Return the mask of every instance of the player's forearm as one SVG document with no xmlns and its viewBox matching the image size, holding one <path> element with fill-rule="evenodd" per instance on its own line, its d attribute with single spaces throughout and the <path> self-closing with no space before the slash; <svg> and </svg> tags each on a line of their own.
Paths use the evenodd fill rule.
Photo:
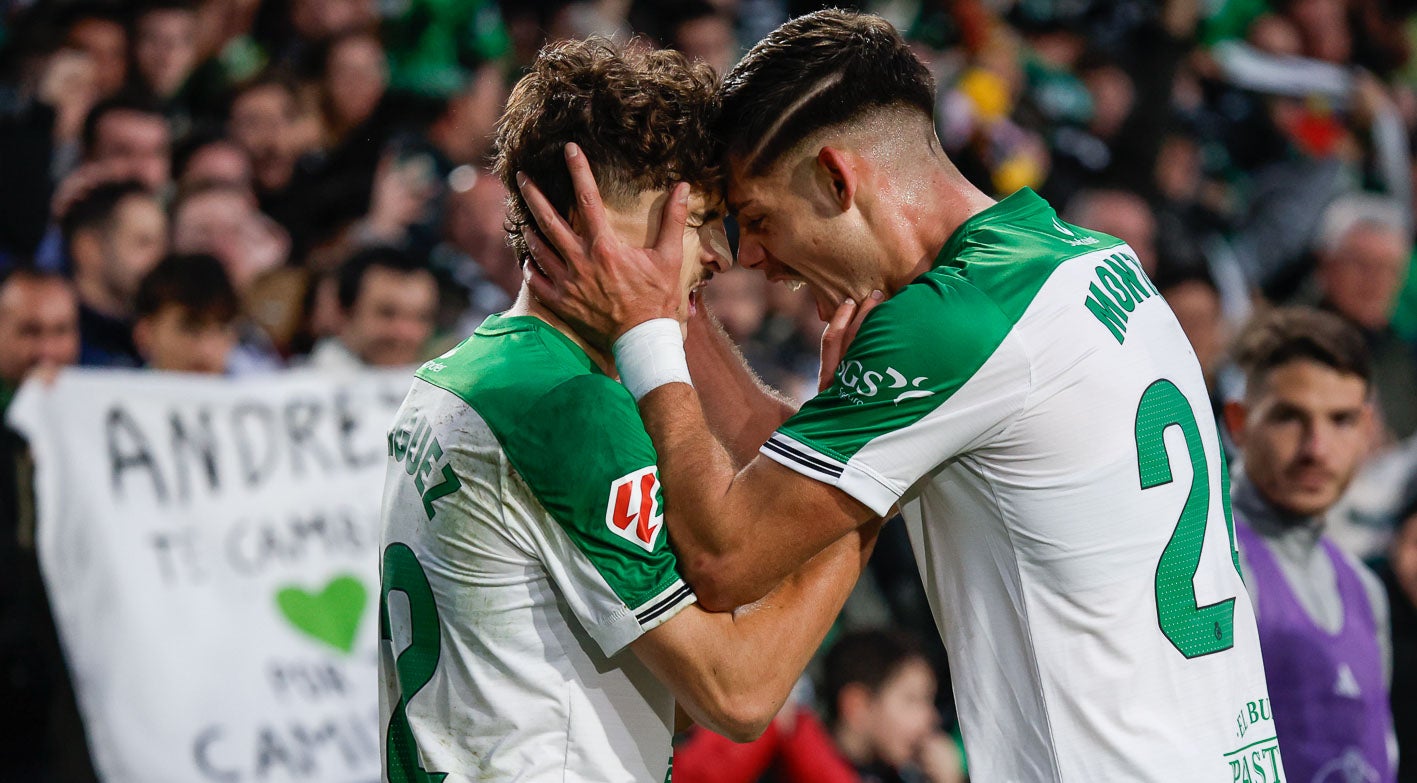
<svg viewBox="0 0 1417 783">
<path fill-rule="evenodd" d="M 874 526 L 866 532 L 855 531 L 832 544 L 765 598 L 733 611 L 730 625 L 720 630 L 709 672 L 720 700 L 736 704 L 737 722 L 760 730 L 777 714 L 835 620 L 860 575 L 874 542 Z"/>
<path fill-rule="evenodd" d="M 795 411 L 795 406 L 772 391 L 749 367 L 735 344 L 712 315 L 705 310 L 689 319 L 686 349 L 690 372 L 710 428 L 728 448 L 737 466 L 749 462 L 773 431 Z"/>
<path fill-rule="evenodd" d="M 736 463 L 726 448 L 712 434 L 694 388 L 684 384 L 668 384 L 652 391 L 640 401 L 641 416 L 658 452 L 658 468 L 669 506 L 666 518 L 677 553 L 696 589 L 695 576 L 702 575 L 704 561 L 732 555 L 742 549 L 746 542 L 747 520 L 727 514 L 726 497 L 737 472 Z M 717 610 L 733 607 L 717 606 L 711 598 L 707 605 Z"/>
</svg>

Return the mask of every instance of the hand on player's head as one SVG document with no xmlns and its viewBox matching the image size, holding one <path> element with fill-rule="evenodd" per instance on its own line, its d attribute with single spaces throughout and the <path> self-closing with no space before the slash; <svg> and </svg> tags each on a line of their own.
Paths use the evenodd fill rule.
<svg viewBox="0 0 1417 783">
<path fill-rule="evenodd" d="M 662 317 L 678 318 L 682 295 L 680 274 L 683 263 L 683 236 L 687 219 L 689 188 L 684 182 L 675 186 L 665 204 L 658 232 L 650 247 L 640 248 L 627 243 L 612 229 L 589 163 L 576 144 L 566 144 L 566 158 L 575 192 L 575 209 L 583 225 L 583 237 L 560 215 L 532 181 L 519 174 L 517 183 L 543 237 L 524 232 L 536 268 L 526 278 L 534 296 L 575 328 L 590 344 L 607 349 L 621 334 L 641 322 Z"/>
</svg>

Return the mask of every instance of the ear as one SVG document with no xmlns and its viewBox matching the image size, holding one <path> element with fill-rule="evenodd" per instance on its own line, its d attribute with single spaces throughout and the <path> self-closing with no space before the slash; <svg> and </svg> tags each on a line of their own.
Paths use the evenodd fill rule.
<svg viewBox="0 0 1417 783">
<path fill-rule="evenodd" d="M 152 322 L 150 316 L 136 320 L 132 330 L 133 343 L 139 354 L 146 361 L 151 362 Z"/>
<path fill-rule="evenodd" d="M 1248 409 L 1242 401 L 1230 401 L 1223 404 L 1223 418 L 1232 439 L 1243 450 L 1245 443 L 1245 422 L 1248 415 Z"/>
<path fill-rule="evenodd" d="M 849 683 L 841 688 L 837 697 L 837 712 L 839 719 L 844 725 L 851 726 L 857 725 L 867 717 L 872 699 L 872 695 L 867 687 L 860 683 Z"/>
<path fill-rule="evenodd" d="M 71 237 L 68 250 L 70 257 L 76 265 L 84 265 L 90 263 L 90 259 L 99 258 L 101 251 L 100 240 L 94 231 L 78 231 Z"/>
<path fill-rule="evenodd" d="M 817 162 L 827 179 L 834 200 L 842 212 L 849 210 L 853 204 L 859 182 L 859 174 L 855 167 L 855 159 L 841 149 L 825 145 L 818 151 Z"/>
</svg>

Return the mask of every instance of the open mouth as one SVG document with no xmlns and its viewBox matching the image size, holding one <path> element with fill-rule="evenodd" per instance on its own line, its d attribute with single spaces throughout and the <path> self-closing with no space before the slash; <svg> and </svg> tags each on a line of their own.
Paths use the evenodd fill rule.
<svg viewBox="0 0 1417 783">
<path fill-rule="evenodd" d="M 691 315 L 696 315 L 698 310 L 698 306 L 701 299 L 701 291 L 708 285 L 713 273 L 707 273 L 697 282 L 693 285 L 688 294 L 688 300 L 689 310 Z"/>
</svg>

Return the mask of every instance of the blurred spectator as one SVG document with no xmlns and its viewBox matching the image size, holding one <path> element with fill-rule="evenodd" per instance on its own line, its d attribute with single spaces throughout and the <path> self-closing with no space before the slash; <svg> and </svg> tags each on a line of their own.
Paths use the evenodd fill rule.
<svg viewBox="0 0 1417 783">
<path fill-rule="evenodd" d="M 1217 374 L 1224 360 L 1229 337 L 1222 311 L 1219 291 L 1204 267 L 1169 272 L 1164 269 L 1155 280 L 1155 284 L 1176 317 L 1191 344 L 1202 370 L 1214 402 L 1220 401 L 1215 397 Z"/>
<path fill-rule="evenodd" d="M 374 0 L 293 0 L 288 5 L 290 25 L 302 42 L 315 43 L 325 41 L 336 35 L 353 30 L 368 29 L 376 22 L 376 6 Z"/>
<path fill-rule="evenodd" d="M 1118 237 L 1129 244 L 1135 250 L 1138 259 L 1149 276 L 1155 277 L 1157 272 L 1156 239 L 1156 222 L 1148 203 L 1140 196 L 1129 191 L 1109 189 L 1079 192 L 1066 206 L 1064 218 L 1069 223 Z"/>
<path fill-rule="evenodd" d="M 268 207 L 268 201 L 277 198 L 290 184 L 301 151 L 296 132 L 299 99 L 295 85 L 274 74 L 267 74 L 239 86 L 231 99 L 227 122 L 227 129 L 233 141 L 247 152 L 253 167 L 257 194 L 262 201 L 263 211 Z M 272 213 L 279 220 L 280 215 Z"/>
<path fill-rule="evenodd" d="M 196 7 L 190 0 L 150 0 L 139 9 L 133 25 L 133 59 L 135 66 L 135 75 L 147 93 L 165 104 L 170 105 L 197 64 L 198 17 Z"/>
<path fill-rule="evenodd" d="M 164 259 L 145 277 L 139 287 L 136 299 L 133 339 L 147 366 L 156 370 L 223 375 L 227 370 L 228 358 L 238 342 L 237 322 L 240 314 L 239 299 L 220 261 L 209 255 L 173 255 Z"/>
<path fill-rule="evenodd" d="M 675 779 L 688 783 L 930 783 L 964 783 L 962 754 L 955 739 L 940 730 L 935 704 L 936 676 L 923 652 L 911 636 L 888 630 L 865 630 L 843 634 L 826 653 L 821 698 L 827 719 L 825 727 L 812 711 L 790 700 L 760 740 L 738 746 L 706 730 L 697 729 L 675 751 Z"/>
<path fill-rule="evenodd" d="M 310 356 L 310 365 L 319 369 L 338 370 L 369 366 L 404 366 L 413 364 L 424 358 L 423 351 L 431 336 L 438 302 L 438 290 L 434 277 L 426 266 L 397 249 L 386 247 L 371 247 L 358 252 L 339 269 L 337 281 L 339 312 L 337 335 L 319 340 Z"/>
<path fill-rule="evenodd" d="M 160 109 L 143 99 L 118 97 L 101 102 L 87 116 L 83 130 L 84 169 L 95 170 L 98 180 L 136 179 L 155 192 L 162 192 L 170 182 L 170 161 L 171 133 L 166 119 Z"/>
<path fill-rule="evenodd" d="M 172 162 L 173 176 L 179 192 L 187 192 L 213 185 L 228 185 L 254 193 L 254 173 L 251 159 L 243 148 L 231 139 L 222 136 L 193 134 L 175 149 Z"/>
<path fill-rule="evenodd" d="M 1386 594 L 1379 579 L 1354 557 L 1340 550 L 1324 533 L 1324 514 L 1336 503 L 1360 464 L 1368 439 L 1370 366 L 1361 334 L 1335 316 L 1307 309 L 1279 309 L 1257 317 L 1237 342 L 1236 360 L 1246 377 L 1245 399 L 1226 405 L 1225 420 L 1243 456 L 1243 470 L 1235 480 L 1232 495 L 1242 571 L 1256 613 L 1276 730 L 1282 749 L 1287 779 L 1320 780 L 1338 768 L 1353 780 L 1393 781 L 1396 759 L 1390 755 L 1393 727 L 1388 695 L 1392 663 Z"/>
<path fill-rule="evenodd" d="M 1397 532 L 1392 544 L 1387 566 L 1380 571 L 1384 582 L 1391 611 L 1393 664 L 1391 699 L 1395 732 L 1398 740 L 1399 783 L 1417 783 L 1417 502 L 1412 502 L 1400 516 Z"/>
<path fill-rule="evenodd" d="M 66 24 L 65 45 L 85 52 L 93 63 L 98 97 L 103 99 L 114 97 L 126 84 L 128 61 L 128 32 L 124 20 L 110 5 L 90 4 L 76 4 L 70 7 Z"/>
<path fill-rule="evenodd" d="M 469 73 L 464 86 L 449 97 L 442 112 L 431 124 L 428 130 L 429 140 L 452 165 L 480 166 L 486 162 L 495 136 L 495 129 L 509 90 L 496 65 L 486 64 Z"/>
<path fill-rule="evenodd" d="M 472 182 L 456 181 L 448 197 L 444 229 L 445 241 L 433 251 L 432 265 L 455 285 L 455 290 L 444 294 L 442 307 L 456 306 L 459 311 L 440 318 L 440 323 L 452 326 L 461 337 L 471 333 L 488 315 L 506 310 L 515 298 L 522 284 L 522 270 L 507 240 L 505 229 L 507 192 L 500 179 L 489 172 L 464 169 L 472 178 Z"/>
<path fill-rule="evenodd" d="M 172 251 L 181 254 L 210 254 L 221 260 L 236 291 L 244 293 L 259 276 L 286 263 L 290 240 L 274 221 L 260 213 L 250 192 L 240 186 L 218 182 L 194 188 L 182 194 L 172 207 Z"/>
<path fill-rule="evenodd" d="M 19 268 L 0 279 L 0 674 L 0 696 L 25 708 L 0 719 L 0 762 L 7 780 L 83 782 L 94 780 L 34 550 L 34 518 L 31 500 L 32 467 L 25 442 L 2 421 L 17 386 L 27 377 L 74 363 L 79 353 L 77 299 L 71 283 L 56 275 Z"/>
<path fill-rule="evenodd" d="M 1383 200 L 1364 196 L 1348 196 L 1328 208 L 1321 231 L 1317 280 L 1322 304 L 1362 330 L 1373 359 L 1373 384 L 1381 422 L 1392 435 L 1402 440 L 1417 431 L 1417 395 L 1413 395 L 1413 384 L 1417 382 L 1417 361 L 1411 345 L 1398 336 L 1390 325 L 1399 292 L 1404 284 L 1412 248 L 1401 209 Z"/>
<path fill-rule="evenodd" d="M 74 364 L 79 356 L 79 331 L 78 300 L 72 284 L 62 276 L 18 268 L 0 279 L 0 417 L 23 379 L 37 367 L 59 367 Z"/>
<path fill-rule="evenodd" d="M 954 739 L 941 731 L 935 705 L 936 675 L 915 641 L 894 631 L 861 631 L 841 637 L 826 655 L 822 695 L 828 721 L 839 751 L 861 774 L 863 781 L 894 781 L 915 780 L 943 783 L 963 780 L 960 750 Z"/>
<path fill-rule="evenodd" d="M 382 46 L 375 34 L 364 32 L 347 32 L 329 41 L 324 60 L 320 85 L 321 101 L 331 147 L 338 146 L 356 129 L 371 118 L 383 97 L 388 84 L 388 67 Z"/>
<path fill-rule="evenodd" d="M 628 20 L 637 29 L 649 35 L 661 46 L 681 51 L 691 59 L 701 60 L 710 65 L 721 80 L 741 55 L 735 35 L 732 18 L 708 0 L 640 0 L 631 7 Z"/>
<path fill-rule="evenodd" d="M 69 256 L 80 303 L 81 364 L 96 366 L 136 366 L 141 362 L 131 341 L 131 321 L 133 301 L 139 282 L 167 251 L 167 220 L 156 198 L 138 181 L 128 181 L 97 186 L 67 211 L 62 226 L 62 234 Z"/>
<path fill-rule="evenodd" d="M 674 750 L 674 779 L 680 783 L 862 783 L 863 778 L 838 752 L 828 731 L 813 711 L 790 699 L 759 739 L 746 743 L 735 743 L 707 729 L 695 728 Z"/>
<path fill-rule="evenodd" d="M 79 161 L 83 126 L 97 98 L 97 72 L 93 59 L 81 50 L 67 46 L 47 52 L 41 59 L 33 96 L 8 116 L 0 113 L 0 169 L 6 173 L 6 187 L 0 193 L 0 254 L 7 251 L 19 257 L 32 257 L 41 245 L 50 222 L 50 209 L 55 181 L 69 175 Z"/>
</svg>

